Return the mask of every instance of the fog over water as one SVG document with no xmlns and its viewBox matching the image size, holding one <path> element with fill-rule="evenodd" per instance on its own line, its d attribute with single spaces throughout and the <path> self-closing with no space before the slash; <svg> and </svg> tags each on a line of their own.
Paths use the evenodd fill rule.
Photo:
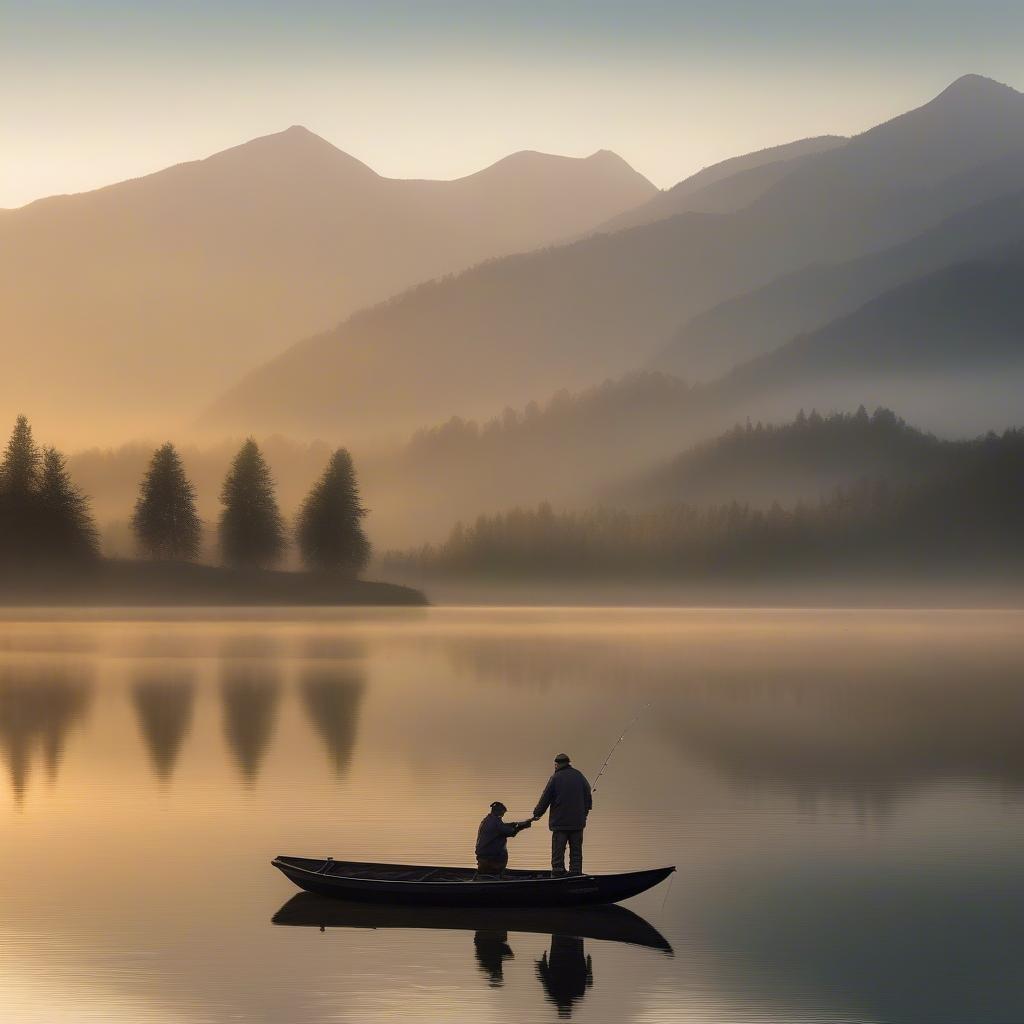
<svg viewBox="0 0 1024 1024">
<path fill-rule="evenodd" d="M 210 613 L 4 612 L 0 650 L 0 940 L 4 1018 L 13 1021 L 552 1021 L 1009 1021 L 1024 1015 L 1015 951 L 1024 939 L 1024 761 L 1018 736 L 1024 686 L 1021 613 L 982 611 L 774 611 L 520 608 Z M 444 865 L 470 863 L 476 825 L 491 800 L 503 799 L 516 817 L 528 815 L 561 748 L 592 778 L 623 726 L 649 701 L 599 785 L 584 851 L 592 872 L 675 863 L 673 881 L 629 903 L 622 915 L 399 913 L 302 899 L 268 864 L 276 853 Z M 512 866 L 544 866 L 548 832 L 539 825 L 509 843 Z"/>
</svg>

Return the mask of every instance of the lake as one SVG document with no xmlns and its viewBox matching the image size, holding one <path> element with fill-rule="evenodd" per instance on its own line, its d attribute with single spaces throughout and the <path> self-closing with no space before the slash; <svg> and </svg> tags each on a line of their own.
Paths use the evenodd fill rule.
<svg viewBox="0 0 1024 1024">
<path fill-rule="evenodd" d="M 535 1022 L 1007 1022 L 1024 1020 L 1024 616 L 1020 612 L 427 608 L 423 609 L 4 613 L 0 619 L 0 753 L 5 771 L 0 802 L 0 1000 L 4 1022 Z M 562 748 L 592 780 L 614 741 L 639 712 L 598 787 L 585 845 L 586 869 L 603 872 L 674 863 L 678 873 L 593 931 L 570 913 L 479 917 L 345 910 L 303 900 L 269 862 L 277 854 L 441 864 L 471 864 L 476 826 L 492 800 L 504 800 L 513 819 L 528 816 Z M 510 842 L 511 866 L 545 866 L 550 835 L 543 821 Z"/>
</svg>

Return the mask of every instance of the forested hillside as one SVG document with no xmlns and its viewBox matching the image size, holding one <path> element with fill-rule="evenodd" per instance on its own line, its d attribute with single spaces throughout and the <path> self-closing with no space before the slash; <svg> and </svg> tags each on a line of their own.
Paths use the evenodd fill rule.
<svg viewBox="0 0 1024 1024">
<path fill-rule="evenodd" d="M 808 415 L 801 410 L 793 421 L 777 424 L 748 421 L 715 438 L 696 445 L 650 471 L 637 474 L 603 492 L 607 500 L 631 507 L 648 507 L 671 503 L 704 504 L 738 500 L 761 506 L 800 499 L 815 499 L 839 487 L 863 479 L 906 483 L 951 470 L 973 443 L 942 440 L 909 425 L 891 411 L 880 407 L 870 416 L 863 406 L 855 413 L 835 413 L 825 416 L 812 409 Z"/>
<path fill-rule="evenodd" d="M 412 574 L 538 579 L 581 578 L 742 579 L 779 578 L 835 572 L 864 577 L 994 575 L 1015 581 L 1024 563 L 1024 432 L 1012 431 L 987 437 L 962 448 L 953 470 L 915 482 L 895 485 L 868 480 L 842 488 L 816 502 L 758 509 L 740 501 L 703 507 L 680 503 L 641 513 L 598 508 L 577 512 L 554 511 L 550 505 L 480 516 L 466 525 L 458 523 L 443 544 L 386 556 L 388 568 Z"/>
</svg>

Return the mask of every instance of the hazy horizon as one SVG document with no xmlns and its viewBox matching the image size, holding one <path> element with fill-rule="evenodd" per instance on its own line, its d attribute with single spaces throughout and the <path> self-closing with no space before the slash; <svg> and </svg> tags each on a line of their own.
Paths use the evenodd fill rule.
<svg viewBox="0 0 1024 1024">
<path fill-rule="evenodd" d="M 714 11 L 648 2 L 620 11 L 612 4 L 517 5 L 516 9 L 484 10 L 466 3 L 334 5 L 330 11 L 308 0 L 283 12 L 265 4 L 250 5 L 243 23 L 224 2 L 204 5 L 184 19 L 173 5 L 148 4 L 144 10 L 111 0 L 84 9 L 58 1 L 9 12 L 0 48 L 0 80 L 10 101 L 1 128 L 0 209 L 17 208 L 44 196 L 81 192 L 143 175 L 300 124 L 389 177 L 447 180 L 466 176 L 516 151 L 533 150 L 577 157 L 612 149 L 662 189 L 725 158 L 800 138 L 832 133 L 855 134 L 900 113 L 968 71 L 1024 86 L 1024 69 L 1013 45 L 1013 24 L 1024 28 L 1024 14 L 997 3 L 977 5 L 967 25 L 954 4 L 905 3 L 899 10 L 826 10 L 793 1 L 766 9 L 747 3 L 719 4 Z"/>
</svg>

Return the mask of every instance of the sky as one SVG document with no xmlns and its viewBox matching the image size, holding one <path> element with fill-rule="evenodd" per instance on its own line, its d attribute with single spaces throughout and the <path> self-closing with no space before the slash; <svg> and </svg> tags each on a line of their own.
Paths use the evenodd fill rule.
<svg viewBox="0 0 1024 1024">
<path fill-rule="evenodd" d="M 132 0 L 0 0 L 0 208 L 18 206 L 44 195 L 86 190 L 205 155 L 294 124 L 304 125 L 387 176 L 449 178 L 468 174 L 516 150 L 531 149 L 581 156 L 599 149 L 613 149 L 662 188 L 726 157 L 806 136 L 855 133 L 925 101 L 963 73 L 978 73 L 1024 88 L 1024 4 L 1002 0 L 807 1 L 719 0 L 715 4 L 648 0 L 445 0 L 251 0 Z"/>
</svg>

